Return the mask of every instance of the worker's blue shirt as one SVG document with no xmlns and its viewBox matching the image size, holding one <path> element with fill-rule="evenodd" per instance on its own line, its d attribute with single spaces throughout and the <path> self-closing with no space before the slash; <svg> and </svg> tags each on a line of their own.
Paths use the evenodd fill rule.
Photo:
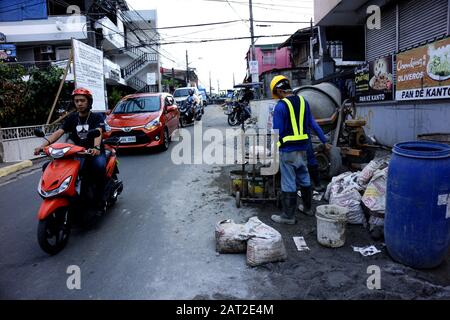
<svg viewBox="0 0 450 320">
<path fill-rule="evenodd" d="M 280 139 L 293 134 L 289 110 L 285 102 L 280 100 L 275 107 L 273 118 L 273 129 L 278 130 Z M 309 103 L 305 100 L 305 109 L 303 129 L 304 133 L 308 134 L 310 139 L 311 129 L 312 128 L 322 142 L 326 144 L 327 140 L 322 130 L 314 119 L 310 110 Z M 279 150 L 282 152 L 307 151 L 309 140 L 303 140 L 301 141 L 292 142 L 282 145 Z M 300 98 L 295 95 L 287 97 L 293 105 L 296 118 L 298 124 L 300 111 Z"/>
</svg>

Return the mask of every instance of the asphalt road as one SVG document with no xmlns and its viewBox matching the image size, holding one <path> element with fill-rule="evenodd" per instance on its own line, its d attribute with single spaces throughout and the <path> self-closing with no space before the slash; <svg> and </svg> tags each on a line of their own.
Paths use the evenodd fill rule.
<svg viewBox="0 0 450 320">
<path fill-rule="evenodd" d="M 167 152 L 158 151 L 123 153 L 119 156 L 120 177 L 124 183 L 124 190 L 114 208 L 91 229 L 75 229 L 66 248 L 56 256 L 49 256 L 40 249 L 36 237 L 37 220 L 36 216 L 41 200 L 36 191 L 41 172 L 38 170 L 0 187 L 0 206 L 1 210 L 0 237 L 0 298 L 15 299 L 185 299 L 227 296 L 250 297 L 244 284 L 229 287 L 230 283 L 245 273 L 245 255 L 232 256 L 222 259 L 215 254 L 214 225 L 218 218 L 221 197 L 225 196 L 214 183 L 214 177 L 219 175 L 221 168 L 205 165 L 175 165 L 171 160 L 171 152 L 177 142 L 173 142 Z M 227 128 L 226 118 L 218 107 L 209 105 L 206 109 L 203 126 Z M 81 290 L 69 290 L 66 283 L 71 274 L 67 273 L 69 266 L 79 266 L 81 273 Z M 194 127 L 187 129 L 193 134 Z"/>
<path fill-rule="evenodd" d="M 124 183 L 124 190 L 115 207 L 91 229 L 75 229 L 66 248 L 56 256 L 50 257 L 39 248 L 36 237 L 37 220 L 36 215 L 41 200 L 36 191 L 41 171 L 23 174 L 8 182 L 0 179 L 0 299 L 247 299 L 450 299 L 450 255 L 439 268 L 432 270 L 415 270 L 393 262 L 380 242 L 373 242 L 363 226 L 347 226 L 345 247 L 337 249 L 324 248 L 317 243 L 315 218 L 297 214 L 299 224 L 292 226 L 275 225 L 270 219 L 271 214 L 279 211 L 272 205 L 245 204 L 237 210 L 234 199 L 228 193 L 228 172 L 234 167 L 214 164 L 175 164 L 173 160 L 181 155 L 179 148 L 183 142 L 173 142 L 167 152 L 137 152 L 119 154 L 121 176 Z M 243 223 L 253 216 L 258 216 L 262 221 L 278 230 L 283 237 L 288 256 L 287 261 L 253 268 L 247 266 L 245 254 L 216 254 L 214 232 L 216 222 L 231 218 L 237 223 Z M 229 129 L 222 111 L 218 106 L 208 106 L 202 125 L 204 129 Z M 80 267 L 81 275 L 81 289 L 68 289 L 67 282 L 70 276 L 67 271 L 70 266 Z M 371 243 L 382 249 L 382 253 L 369 257 L 364 257 L 353 250 L 352 246 L 365 246 Z M 381 284 L 379 289 L 373 290 L 368 287 L 369 268 L 375 267 L 380 269 Z M 304 236 L 310 251 L 298 252 L 292 239 L 295 236 Z M 183 140 L 193 133 L 198 127 L 189 127 L 183 135 Z M 192 145 L 189 154 L 202 152 Z M 204 142 L 203 147 L 210 145 Z"/>
</svg>

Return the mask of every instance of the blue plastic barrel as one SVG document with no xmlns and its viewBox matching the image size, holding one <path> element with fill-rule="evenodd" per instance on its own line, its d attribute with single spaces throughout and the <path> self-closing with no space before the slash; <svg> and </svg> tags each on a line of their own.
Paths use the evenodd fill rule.
<svg viewBox="0 0 450 320">
<path fill-rule="evenodd" d="M 401 143 L 394 146 L 392 159 L 389 166 L 388 172 L 386 196 L 385 229 L 385 243 L 391 257 L 398 262 L 419 269 L 434 268 L 441 264 L 447 255 L 450 243 L 450 146 L 437 143 L 423 141 Z"/>
</svg>

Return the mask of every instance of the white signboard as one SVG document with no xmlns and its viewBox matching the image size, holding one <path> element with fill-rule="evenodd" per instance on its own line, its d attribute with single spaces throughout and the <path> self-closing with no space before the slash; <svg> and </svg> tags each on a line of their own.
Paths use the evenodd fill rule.
<svg viewBox="0 0 450 320">
<path fill-rule="evenodd" d="M 156 85 L 156 73 L 147 73 L 147 85 Z"/>
<path fill-rule="evenodd" d="M 103 57 L 103 52 L 77 40 L 73 39 L 72 43 L 73 47 L 75 79 L 75 88 L 83 87 L 89 89 L 93 94 L 93 111 L 106 111 L 105 94 L 104 75 L 103 64 L 104 66 Z"/>
<path fill-rule="evenodd" d="M 250 74 L 259 74 L 259 72 L 258 61 L 249 61 L 249 68 Z"/>
</svg>

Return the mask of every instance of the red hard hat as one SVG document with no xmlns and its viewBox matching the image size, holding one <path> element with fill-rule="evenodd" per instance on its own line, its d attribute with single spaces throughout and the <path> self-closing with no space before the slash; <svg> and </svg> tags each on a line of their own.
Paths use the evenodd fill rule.
<svg viewBox="0 0 450 320">
<path fill-rule="evenodd" d="M 81 88 L 77 88 L 72 92 L 72 96 L 79 95 L 83 95 L 87 96 L 92 99 L 93 98 L 92 93 L 89 89 L 83 88 L 79 87 Z"/>
</svg>

